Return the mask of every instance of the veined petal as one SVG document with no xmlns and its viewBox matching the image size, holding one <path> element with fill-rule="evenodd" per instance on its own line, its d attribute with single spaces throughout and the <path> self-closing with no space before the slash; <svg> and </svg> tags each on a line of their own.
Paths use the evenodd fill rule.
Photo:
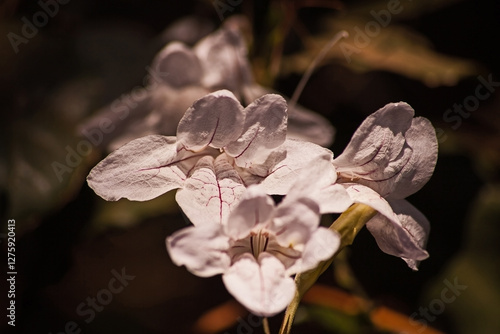
<svg viewBox="0 0 500 334">
<path fill-rule="evenodd" d="M 287 273 L 290 275 L 307 271 L 314 268 L 322 261 L 324 261 L 332 257 L 338 249 L 340 245 L 340 238 L 339 234 L 329 229 L 322 227 L 320 227 L 313 232 L 304 249 L 301 257 L 292 267 L 288 268 Z"/>
<path fill-rule="evenodd" d="M 268 94 L 259 98 L 244 109 L 245 119 L 243 130 L 241 136 L 235 141 L 229 144 L 224 148 L 227 154 L 234 157 L 237 165 L 241 167 L 246 167 L 255 164 L 259 164 L 264 162 L 271 151 L 280 145 L 285 141 L 287 121 L 287 106 L 285 101 L 281 96 L 274 94 Z"/>
<path fill-rule="evenodd" d="M 185 183 L 183 188 L 178 191 L 176 195 L 176 199 L 179 205 L 193 224 L 197 226 L 212 223 L 222 224 L 226 222 L 229 214 L 233 207 L 239 200 L 245 188 L 238 174 L 227 160 L 227 156 L 223 154 L 215 158 L 208 156 L 201 158 L 191 172 Z"/>
<path fill-rule="evenodd" d="M 387 218 L 392 221 L 398 221 L 397 218 L 390 205 L 379 193 L 372 189 L 366 186 L 360 184 L 352 183 L 341 184 L 343 185 L 354 203 L 360 203 L 365 204 L 371 207 Z"/>
<path fill-rule="evenodd" d="M 166 246 L 172 260 L 176 265 L 180 266 L 185 265 L 188 270 L 197 276 L 206 277 L 212 276 L 223 273 L 230 265 L 231 261 L 227 252 L 229 248 L 229 238 L 223 234 L 221 226 L 214 224 L 207 224 L 197 227 L 189 227 L 178 231 L 166 239 Z"/>
<path fill-rule="evenodd" d="M 412 119 L 412 124 L 405 134 L 406 144 L 411 150 L 411 156 L 408 162 L 401 169 L 395 179 L 395 186 L 391 193 L 387 196 L 388 198 L 401 199 L 406 197 L 418 191 L 425 185 L 432 175 L 437 161 L 438 151 L 438 144 L 435 130 L 428 119 L 420 117 Z"/>
<path fill-rule="evenodd" d="M 333 162 L 344 181 L 355 181 L 369 186 L 384 196 L 392 192 L 396 178 L 403 168 L 412 168 L 408 164 L 412 154 L 411 149 L 405 143 L 405 133 L 411 127 L 414 111 L 407 103 L 402 102 L 398 103 L 391 103 L 380 109 L 367 118 L 356 131 L 343 153 L 336 158 Z"/>
<path fill-rule="evenodd" d="M 415 233 L 418 229 L 411 224 L 415 224 L 405 215 L 401 216 L 396 214 L 390 204 L 375 191 L 365 186 L 356 184 L 345 185 L 347 190 L 354 202 L 368 205 L 379 212 L 367 222 L 366 226 L 374 237 L 378 245 L 382 251 L 388 254 L 408 259 L 419 261 L 428 257 L 428 253 L 422 248 L 420 239 L 423 232 Z M 408 207 L 403 204 L 400 204 L 404 211 Z M 400 218 L 405 219 L 403 223 Z"/>
<path fill-rule="evenodd" d="M 188 172 L 199 158 L 201 154 L 176 150 L 176 138 L 157 135 L 151 135 L 134 140 L 123 146 L 109 155 L 92 169 L 87 178 L 88 185 L 100 196 L 109 201 L 115 201 L 121 198 L 140 201 L 150 200 L 173 189 L 181 187 L 184 183 Z"/>
<path fill-rule="evenodd" d="M 388 200 L 391 206 L 398 217 L 402 225 L 411 235 L 418 245 L 424 250 L 426 245 L 430 230 L 430 224 L 426 217 L 416 208 L 407 201 L 405 200 Z M 418 270 L 419 260 L 411 257 L 403 257 L 402 258 L 412 270 Z"/>
<path fill-rule="evenodd" d="M 404 259 L 412 269 L 416 270 L 416 262 L 428 258 L 429 254 L 420 246 L 415 238 L 411 233 L 411 231 L 407 230 L 398 219 L 398 223 L 395 222 L 380 214 L 377 214 L 365 225 L 374 237 L 378 245 L 382 251 L 388 254 L 400 257 Z"/>
<path fill-rule="evenodd" d="M 182 43 L 178 42 L 171 42 L 158 53 L 153 60 L 151 68 L 152 70 L 150 81 L 151 85 L 157 84 L 161 81 L 173 87 L 179 88 L 189 85 L 200 83 L 203 74 L 201 64 L 195 53 L 188 47 Z"/>
<path fill-rule="evenodd" d="M 328 148 L 332 143 L 335 135 L 335 129 L 326 118 L 308 109 L 296 104 L 293 110 L 288 110 L 287 131 L 287 137 L 293 139 L 311 142 Z M 271 89 L 260 86 L 255 83 L 244 87 L 243 92 L 244 100 L 250 102 L 266 94 L 277 93 Z M 290 98 L 283 96 L 288 103 Z"/>
<path fill-rule="evenodd" d="M 283 311 L 293 298 L 295 291 L 295 285 L 293 279 L 286 275 L 285 269 L 282 263 L 273 256 L 264 252 L 259 256 L 258 263 L 253 256 L 247 253 L 242 255 L 222 276 L 224 284 L 229 292 L 242 304 L 253 313 L 260 316 L 269 317 Z"/>
<path fill-rule="evenodd" d="M 327 149 L 315 144 L 291 139 L 286 139 L 284 143 L 277 148 L 269 155 L 267 160 L 261 165 L 250 166 L 246 170 L 250 173 L 263 178 L 261 182 L 262 186 L 268 194 L 284 195 L 288 192 L 298 175 L 308 170 L 312 166 L 320 161 L 332 161 L 333 153 Z M 258 178 L 253 177 L 243 178 L 248 186 L 248 182 L 258 181 Z"/>
<path fill-rule="evenodd" d="M 266 194 L 262 189 L 257 186 L 250 186 L 243 194 L 238 204 L 234 208 L 230 214 L 227 222 L 224 227 L 225 233 L 234 239 L 240 239 L 246 236 L 253 228 L 259 224 L 265 224 L 270 219 L 274 209 L 274 203 L 271 197 Z"/>
<path fill-rule="evenodd" d="M 149 131 L 156 131 L 156 133 L 166 135 L 175 135 L 176 133 L 178 124 L 184 115 L 186 110 L 193 104 L 193 102 L 211 92 L 202 87 L 193 85 L 179 88 L 173 88 L 163 84 L 152 91 L 152 96 L 153 100 L 150 106 L 152 112 L 152 116 L 145 120 L 146 125 L 150 127 Z M 151 119 L 155 122 L 146 122 Z"/>
<path fill-rule="evenodd" d="M 200 151 L 209 146 L 216 148 L 221 148 L 236 140 L 241 134 L 243 127 L 244 117 L 243 108 L 240 103 L 231 92 L 224 90 L 220 90 L 205 96 L 196 101 L 186 112 L 184 116 L 179 122 L 177 130 L 177 137 L 180 147 L 193 151 Z"/>
</svg>

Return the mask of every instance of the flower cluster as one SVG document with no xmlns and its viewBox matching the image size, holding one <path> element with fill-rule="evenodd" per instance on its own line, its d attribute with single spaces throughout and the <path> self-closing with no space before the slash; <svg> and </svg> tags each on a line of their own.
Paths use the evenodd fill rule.
<svg viewBox="0 0 500 334">
<path fill-rule="evenodd" d="M 222 224 L 204 224 L 186 228 L 176 233 L 167 239 L 167 247 L 174 262 L 179 265 L 185 265 L 192 273 L 203 277 L 221 274 L 226 287 L 233 296 L 255 314 L 263 316 L 271 316 L 283 310 L 291 301 L 295 293 L 295 285 L 290 276 L 314 268 L 321 261 L 330 258 L 338 248 L 340 241 L 338 235 L 329 229 L 319 226 L 319 206 L 309 198 L 299 194 L 292 201 L 285 198 L 277 207 L 273 201 L 260 187 L 255 185 L 249 187 L 228 217 Z"/>
<path fill-rule="evenodd" d="M 178 125 L 176 137 L 170 136 L 152 135 L 133 140 L 112 153 L 95 167 L 87 178 L 89 186 L 104 199 L 113 201 L 122 198 L 141 201 L 152 199 L 173 189 L 178 189 L 176 200 L 191 222 L 197 221 L 222 223 L 248 186 L 259 183 L 268 194 L 283 195 L 287 193 L 293 180 L 301 171 L 318 161 L 332 161 L 332 152 L 313 143 L 286 138 L 287 111 L 284 99 L 278 95 L 268 93 L 244 108 L 232 93 L 224 89 L 207 95 L 197 101 L 188 109 Z"/>
<path fill-rule="evenodd" d="M 418 191 L 430 178 L 434 170 L 437 159 L 438 145 L 434 128 L 428 120 L 422 117 L 414 117 L 414 111 L 406 102 L 388 104 L 369 116 L 356 131 L 343 153 L 332 161 L 338 177 L 334 184 L 327 185 L 328 180 L 322 181 L 326 188 L 343 187 L 354 203 L 362 203 L 375 208 L 379 212 L 365 225 L 375 238 L 380 249 L 389 254 L 400 257 L 413 269 L 417 270 L 418 262 L 428 257 L 425 247 L 430 227 L 426 218 L 404 198 Z M 330 207 L 336 198 L 324 192 L 314 195 L 324 212 L 334 212 Z"/>
<path fill-rule="evenodd" d="M 425 247 L 429 231 L 429 223 L 423 214 L 404 199 L 418 190 L 431 178 L 437 159 L 437 141 L 434 129 L 427 119 L 414 116 L 414 110 L 405 102 L 391 103 L 372 114 L 358 128 L 343 153 L 334 159 L 332 152 L 317 143 L 329 143 L 331 130 L 326 121 L 313 113 L 298 109 L 288 112 L 286 99 L 254 84 L 246 57 L 244 44 L 231 25 L 227 25 L 200 41 L 192 49 L 178 42 L 167 45 L 153 61 L 152 70 L 160 74 L 161 82 L 145 93 L 130 121 L 142 118 L 145 111 L 154 122 L 139 122 L 138 131 L 132 134 L 135 139 L 118 148 L 93 168 L 87 178 L 88 184 L 100 196 L 112 202 L 121 198 L 140 201 L 149 200 L 175 189 L 177 202 L 192 224 L 168 237 L 165 243 L 173 262 L 184 266 L 195 275 L 206 277 L 220 274 L 227 289 L 241 303 L 256 315 L 271 316 L 280 312 L 291 303 L 297 292 L 292 276 L 317 268 L 321 262 L 331 259 L 338 250 L 342 240 L 340 234 L 319 225 L 320 215 L 326 213 L 342 213 L 356 203 L 368 205 L 378 212 L 365 224 L 382 251 L 401 258 L 415 271 L 420 261 L 428 257 Z M 291 116 L 293 119 L 295 139 L 286 135 Z M 186 102 L 190 102 L 178 122 L 174 116 Z M 284 195 L 283 200 L 277 205 L 269 195 Z M 173 118 L 176 130 L 161 128 L 173 125 Z"/>
<path fill-rule="evenodd" d="M 174 262 L 203 277 L 221 274 L 228 291 L 254 314 L 269 316 L 281 311 L 291 302 L 296 289 L 291 276 L 315 268 L 320 262 L 331 258 L 338 249 L 340 242 L 339 234 L 318 225 L 320 214 L 346 211 L 353 203 L 362 203 L 372 207 L 379 212 L 366 224 L 382 251 L 403 258 L 412 269 L 417 269 L 418 262 L 428 257 L 425 247 L 430 225 L 421 213 L 403 199 L 424 186 L 432 173 L 437 159 L 437 142 L 433 127 L 427 119 L 414 117 L 414 110 L 406 103 L 391 103 L 371 115 L 362 123 L 343 153 L 334 159 L 331 151 L 312 143 L 286 138 L 287 108 L 285 100 L 277 94 L 266 94 L 244 108 L 230 91 L 222 90 L 207 95 L 194 102 L 178 124 L 176 137 L 153 135 L 134 140 L 109 155 L 89 173 L 88 183 L 98 195 L 108 200 L 123 198 L 142 201 L 151 199 L 176 188 L 176 201 L 194 225 L 175 233 L 167 239 L 167 248 Z M 280 205 L 275 205 L 269 194 L 286 195 Z"/>
</svg>

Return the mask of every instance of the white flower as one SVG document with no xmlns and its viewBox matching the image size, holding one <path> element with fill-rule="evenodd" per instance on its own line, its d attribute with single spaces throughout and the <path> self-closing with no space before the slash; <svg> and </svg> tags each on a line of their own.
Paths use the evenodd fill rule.
<svg viewBox="0 0 500 334">
<path fill-rule="evenodd" d="M 414 118 L 414 110 L 405 102 L 389 104 L 369 116 L 356 131 L 343 153 L 333 160 L 334 169 L 338 175 L 337 181 L 323 188 L 332 192 L 333 187 L 343 186 L 351 198 L 353 202 L 366 204 L 377 210 L 378 214 L 365 225 L 375 238 L 380 248 L 385 252 L 403 258 L 412 269 L 416 270 L 419 261 L 427 258 L 428 254 L 425 247 L 430 227 L 426 217 L 404 199 L 423 187 L 433 173 L 437 159 L 437 140 L 434 129 L 427 119 L 420 117 Z M 336 200 L 336 196 L 325 192 L 315 197 L 321 205 L 321 212 L 332 212 L 331 204 Z"/>
<path fill-rule="evenodd" d="M 149 77 L 144 88 L 133 90 L 130 94 L 121 96 L 80 127 L 79 131 L 84 134 L 101 131 L 100 127 L 103 122 L 112 123 L 115 128 L 113 132 L 104 134 L 102 143 L 113 150 L 134 139 L 151 134 L 174 135 L 177 124 L 188 107 L 196 100 L 211 92 L 223 89 L 227 89 L 246 105 L 265 94 L 272 93 L 269 89 L 263 88 L 254 81 L 247 55 L 247 50 L 236 19 L 228 19 L 220 29 L 202 39 L 192 48 L 181 42 L 172 42 L 166 45 L 155 57 L 148 69 Z M 334 129 L 325 118 L 307 109 L 297 106 L 290 117 L 289 137 L 310 141 L 327 147 L 332 141 Z"/>
<path fill-rule="evenodd" d="M 174 263 L 186 266 L 193 274 L 204 277 L 220 274 L 227 289 L 235 298 L 253 313 L 262 316 L 272 316 L 282 311 L 291 301 L 295 292 L 295 285 L 291 275 L 309 270 L 317 266 L 319 262 L 330 258 L 339 247 L 340 239 L 336 233 L 319 225 L 319 207 L 315 202 L 298 194 L 293 195 L 291 200 L 286 197 L 277 207 L 271 198 L 258 186 L 250 186 L 239 203 L 229 215 L 228 219 L 221 224 L 198 224 L 194 221 L 195 226 L 186 228 L 175 233 L 166 239 L 167 248 Z"/>
<path fill-rule="evenodd" d="M 104 199 L 113 201 L 123 198 L 141 201 L 149 200 L 173 189 L 181 188 L 176 195 L 177 202 L 192 221 L 223 222 L 247 186 L 260 182 L 268 194 L 285 195 L 298 172 L 319 161 L 332 161 L 331 151 L 311 143 L 286 139 L 287 111 L 286 103 L 280 95 L 271 94 L 265 95 L 244 108 L 230 91 L 222 90 L 207 95 L 197 101 L 188 109 L 178 125 L 177 137 L 153 135 L 134 140 L 115 151 L 94 167 L 87 178 L 89 186 Z"/>
</svg>

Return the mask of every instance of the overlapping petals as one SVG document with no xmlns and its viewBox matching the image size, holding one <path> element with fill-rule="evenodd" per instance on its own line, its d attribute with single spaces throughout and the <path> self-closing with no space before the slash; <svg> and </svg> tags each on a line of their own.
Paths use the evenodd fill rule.
<svg viewBox="0 0 500 334">
<path fill-rule="evenodd" d="M 239 29 L 240 23 L 237 18 L 229 18 L 221 28 L 202 39 L 192 48 L 181 42 L 174 41 L 166 45 L 154 58 L 150 67 L 146 68 L 149 74 L 144 88 L 135 88 L 131 93 L 123 95 L 104 108 L 80 127 L 79 131 L 82 135 L 87 136 L 101 130 L 102 124 L 112 123 L 114 128 L 113 132 L 106 132 L 99 144 L 113 150 L 134 139 L 153 134 L 175 135 L 177 125 L 192 102 L 211 92 L 223 89 L 231 91 L 237 99 L 247 105 L 262 96 L 274 92 L 257 84 L 252 77 L 250 64 L 247 58 L 247 51 L 244 40 Z M 334 133 L 333 128 L 325 118 L 307 109 L 297 106 L 291 114 L 291 127 L 288 132 L 289 137 L 312 141 L 320 145 L 327 146 L 332 142 Z"/>
<path fill-rule="evenodd" d="M 200 276 L 222 274 L 223 282 L 231 294 L 254 314 L 265 316 L 271 316 L 283 310 L 291 301 L 295 292 L 295 284 L 290 276 L 314 268 L 318 263 L 331 257 L 339 247 L 340 241 L 339 237 L 335 232 L 319 226 L 319 206 L 307 197 L 292 193 L 293 200 L 284 201 L 276 206 L 273 201 L 259 185 L 249 187 L 223 224 L 200 224 L 194 220 L 195 226 L 177 232 L 167 239 L 167 248 L 173 261 L 178 265 L 184 265 L 193 273 Z"/>
<path fill-rule="evenodd" d="M 339 182 L 354 182 L 365 185 L 373 189 L 386 198 L 404 198 L 419 190 L 429 179 L 433 172 L 437 159 L 437 141 L 434 128 L 427 119 L 420 117 L 414 118 L 414 110 L 406 103 L 401 102 L 397 103 L 390 103 L 368 117 L 355 132 L 351 140 L 342 154 L 335 158 L 333 163 L 339 175 Z"/>
<path fill-rule="evenodd" d="M 388 104 L 368 117 L 356 131 L 343 153 L 333 160 L 332 173 L 336 173 L 337 177 L 325 175 L 318 179 L 321 185 L 319 190 L 310 189 L 309 191 L 320 205 L 321 212 L 338 212 L 343 202 L 347 207 L 351 203 L 360 203 L 368 205 L 378 211 L 377 215 L 370 220 L 366 226 L 375 238 L 382 251 L 403 258 L 412 269 L 417 270 L 418 263 L 429 256 L 425 248 L 429 230 L 429 224 L 425 216 L 403 199 L 417 191 L 428 181 L 434 170 L 437 158 L 437 141 L 434 129 L 427 119 L 420 117 L 414 118 L 414 110 L 405 102 Z"/>
<path fill-rule="evenodd" d="M 268 194 L 286 194 L 296 174 L 319 161 L 332 161 L 332 152 L 315 144 L 286 139 L 287 105 L 281 96 L 274 94 L 263 95 L 244 109 L 232 93 L 225 89 L 209 94 L 193 103 L 179 123 L 176 137 L 153 135 L 133 140 L 108 156 L 91 171 L 87 179 L 90 187 L 104 199 L 113 201 L 122 198 L 141 201 L 152 199 L 170 190 L 180 188 L 175 198 L 188 217 L 194 221 L 198 221 L 197 216 L 205 217 L 204 222 L 223 222 L 247 186 L 256 183 L 263 183 Z"/>
</svg>

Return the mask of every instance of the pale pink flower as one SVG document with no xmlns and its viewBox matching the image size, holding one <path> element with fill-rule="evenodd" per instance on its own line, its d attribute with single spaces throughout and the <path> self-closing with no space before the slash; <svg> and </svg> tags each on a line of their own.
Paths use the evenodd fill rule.
<svg viewBox="0 0 500 334">
<path fill-rule="evenodd" d="M 222 274 L 223 281 L 227 289 L 236 299 L 253 313 L 262 316 L 271 316 L 283 311 L 291 301 L 295 292 L 295 284 L 290 276 L 302 272 L 315 268 L 319 262 L 331 258 L 341 244 L 338 234 L 326 228 L 319 226 L 319 206 L 307 197 L 292 193 L 293 200 L 287 197 L 277 206 L 260 186 L 250 186 L 240 201 L 222 224 L 201 224 L 195 220 L 195 226 L 186 228 L 175 233 L 167 239 L 167 248 L 174 263 L 184 266 L 195 275 L 206 277 Z"/>
</svg>

